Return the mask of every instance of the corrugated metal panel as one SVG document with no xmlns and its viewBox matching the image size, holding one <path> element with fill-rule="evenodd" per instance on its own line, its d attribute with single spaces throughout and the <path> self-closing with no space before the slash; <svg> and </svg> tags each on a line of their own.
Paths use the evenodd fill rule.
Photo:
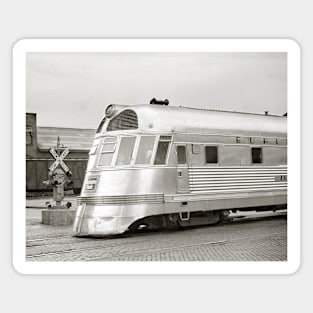
<svg viewBox="0 0 313 313">
<path fill-rule="evenodd" d="M 97 205 L 118 204 L 126 204 L 147 203 L 162 203 L 164 202 L 164 198 L 163 194 L 140 194 L 142 195 L 110 196 L 85 196 L 79 197 L 77 198 L 78 204 L 84 203 Z"/>
<path fill-rule="evenodd" d="M 63 145 L 71 150 L 76 150 L 89 151 L 91 147 L 95 134 L 95 129 L 82 129 L 66 128 L 44 127 L 38 127 L 37 131 L 38 147 L 41 149 L 49 149 L 56 145 L 58 135 L 60 137 L 60 141 Z"/>
<path fill-rule="evenodd" d="M 214 192 L 218 193 L 239 191 L 238 192 L 265 190 L 283 190 L 287 188 L 287 181 L 277 181 L 276 176 L 287 176 L 287 166 L 276 166 L 274 167 L 218 167 L 214 168 L 204 167 L 189 168 L 189 184 L 191 193 L 199 193 Z"/>
</svg>

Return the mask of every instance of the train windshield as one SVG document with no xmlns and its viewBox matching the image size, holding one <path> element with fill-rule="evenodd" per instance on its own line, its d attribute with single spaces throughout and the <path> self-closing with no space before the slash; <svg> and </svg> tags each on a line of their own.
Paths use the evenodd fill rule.
<svg viewBox="0 0 313 313">
<path fill-rule="evenodd" d="M 116 161 L 116 165 L 130 165 L 132 159 L 134 147 L 136 139 L 136 137 L 121 137 L 121 139 L 118 153 Z"/>
<path fill-rule="evenodd" d="M 156 142 L 157 136 L 153 135 L 144 135 L 140 136 L 105 136 L 97 145 L 93 145 L 90 151 L 89 156 L 88 171 L 96 166 L 101 167 L 121 166 L 142 165 L 149 165 L 152 163 L 155 165 L 166 165 L 168 156 L 170 144 L 172 139 L 172 136 L 162 136 L 162 134 Z M 155 155 L 154 157 L 154 152 L 156 149 Z"/>
<path fill-rule="evenodd" d="M 100 154 L 98 166 L 111 166 L 112 161 L 116 146 L 116 137 L 105 137 L 103 140 L 103 141 Z"/>
<path fill-rule="evenodd" d="M 140 142 L 138 150 L 136 159 L 135 164 L 143 165 L 146 164 L 150 164 L 151 159 L 154 145 L 155 139 L 157 137 L 153 136 L 143 136 L 140 138 Z"/>
</svg>

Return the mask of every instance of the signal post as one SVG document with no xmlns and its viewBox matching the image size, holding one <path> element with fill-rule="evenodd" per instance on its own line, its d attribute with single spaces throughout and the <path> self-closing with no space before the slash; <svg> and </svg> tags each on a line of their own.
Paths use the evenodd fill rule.
<svg viewBox="0 0 313 313">
<path fill-rule="evenodd" d="M 68 154 L 70 149 L 66 148 L 61 152 L 61 146 L 59 137 L 58 136 L 57 145 L 55 148 L 51 148 L 49 151 L 55 160 L 53 164 L 49 167 L 48 180 L 43 182 L 45 185 L 53 187 L 53 200 L 55 201 L 55 205 L 47 209 L 42 210 L 42 223 L 47 225 L 60 226 L 70 225 L 73 223 L 75 216 L 75 210 L 71 209 L 69 203 L 66 205 L 62 205 L 62 201 L 64 200 L 64 188 L 72 183 L 71 178 L 72 174 L 67 165 L 65 164 L 64 159 Z"/>
</svg>

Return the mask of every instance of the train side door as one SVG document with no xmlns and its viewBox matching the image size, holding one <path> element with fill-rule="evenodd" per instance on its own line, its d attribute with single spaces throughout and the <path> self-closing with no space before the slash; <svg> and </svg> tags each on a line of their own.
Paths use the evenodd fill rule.
<svg viewBox="0 0 313 313">
<path fill-rule="evenodd" d="M 177 178 L 176 176 L 177 182 L 177 193 L 184 193 L 189 192 L 188 170 L 187 160 L 187 156 L 186 145 L 182 144 L 178 144 L 176 145 L 177 165 Z"/>
</svg>

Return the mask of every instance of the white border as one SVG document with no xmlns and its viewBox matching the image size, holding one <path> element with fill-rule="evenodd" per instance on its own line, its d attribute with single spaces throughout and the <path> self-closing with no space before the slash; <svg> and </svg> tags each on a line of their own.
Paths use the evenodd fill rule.
<svg viewBox="0 0 313 313">
<path fill-rule="evenodd" d="M 22 39 L 15 44 L 13 50 L 13 155 L 13 179 L 12 184 L 13 196 L 13 265 L 16 271 L 22 274 L 292 274 L 300 268 L 300 134 L 300 47 L 295 41 L 288 39 Z M 26 56 L 27 52 L 287 52 L 288 68 L 288 198 L 288 260 L 283 262 L 123 262 L 26 262 L 26 239 L 25 180 L 25 123 L 26 101 Z"/>
</svg>

